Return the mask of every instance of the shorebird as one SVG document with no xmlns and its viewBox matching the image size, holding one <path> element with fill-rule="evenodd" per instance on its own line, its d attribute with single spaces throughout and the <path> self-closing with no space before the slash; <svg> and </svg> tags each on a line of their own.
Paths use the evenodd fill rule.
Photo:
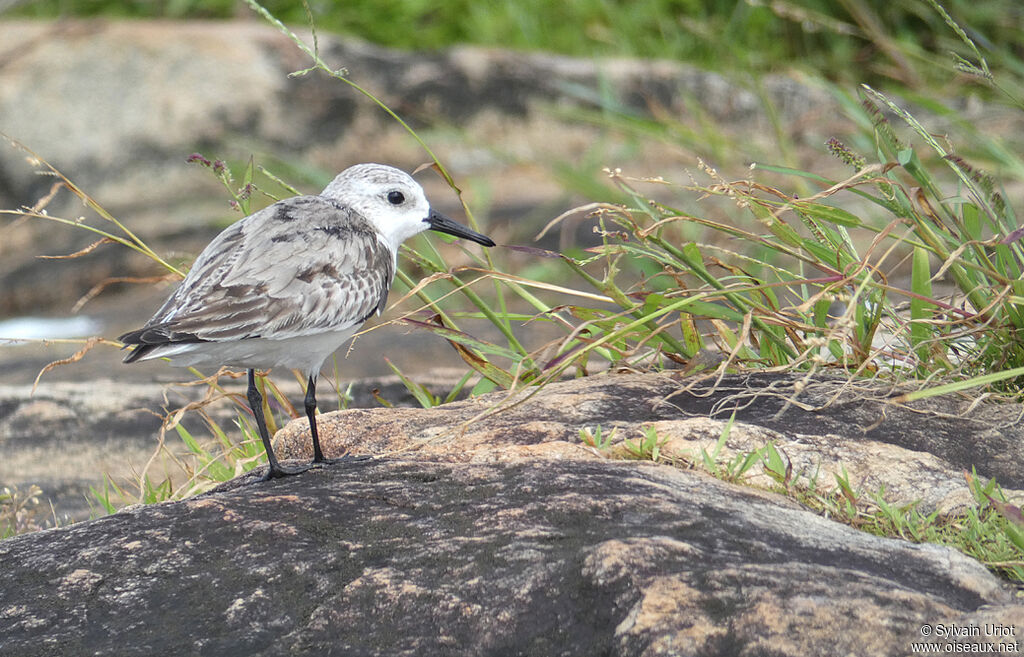
<svg viewBox="0 0 1024 657">
<path fill-rule="evenodd" d="M 313 463 L 333 462 L 322 454 L 317 428 L 316 380 L 324 361 L 371 317 L 383 311 L 396 268 L 398 248 L 404 240 L 429 229 L 467 239 L 488 247 L 496 244 L 489 238 L 431 209 L 421 186 L 407 173 L 381 164 L 359 164 L 342 171 L 320 194 L 293 197 L 275 203 L 227 227 L 201 252 L 184 280 L 143 328 L 121 335 L 120 342 L 132 348 L 124 363 L 165 357 L 175 366 L 225 366 L 248 369 L 247 398 L 269 461 L 268 479 L 301 472 L 311 467 L 284 468 L 274 455 L 263 411 L 263 400 L 255 382 L 255 371 L 283 367 L 300 370 L 308 377 L 304 404 L 313 444 Z"/>
</svg>

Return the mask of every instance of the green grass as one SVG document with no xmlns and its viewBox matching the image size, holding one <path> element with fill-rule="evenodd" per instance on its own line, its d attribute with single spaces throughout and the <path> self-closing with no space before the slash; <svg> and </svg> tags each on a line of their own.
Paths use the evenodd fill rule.
<svg viewBox="0 0 1024 657">
<path fill-rule="evenodd" d="M 581 442 L 597 450 L 606 458 L 651 461 L 683 469 L 702 469 L 718 479 L 732 483 L 751 485 L 750 479 L 757 474 L 765 474 L 773 483 L 767 489 L 791 498 L 818 514 L 878 536 L 899 538 L 916 543 L 928 542 L 951 547 L 971 556 L 1002 576 L 1019 583 L 1024 583 L 1024 517 L 1020 508 L 1010 503 L 995 480 L 982 481 L 974 474 L 966 475 L 966 484 L 974 499 L 974 505 L 947 513 L 922 511 L 920 502 L 896 505 L 887 502 L 884 487 L 873 491 L 863 490 L 853 484 L 843 467 L 828 482 L 817 471 L 795 473 L 789 460 L 770 441 L 757 449 L 738 452 L 727 458 L 722 452 L 731 432 L 734 417 L 724 423 L 719 439 L 709 447 L 701 447 L 698 453 L 665 455 L 659 450 L 668 440 L 659 436 L 653 426 L 638 427 L 639 437 L 616 439 L 617 430 L 604 433 L 600 427 L 580 431 Z"/>
<path fill-rule="evenodd" d="M 1024 259 L 1015 211 L 996 180 L 976 163 L 985 162 L 1012 179 L 1024 180 L 1024 161 L 1000 139 L 964 122 L 963 152 L 950 136 L 937 135 L 900 102 L 864 84 L 844 100 L 862 134 L 852 136 L 862 151 L 834 139 L 827 144 L 832 154 L 849 167 L 849 177 L 840 180 L 778 164 L 758 163 L 744 180 L 729 179 L 705 164 L 687 181 L 633 178 L 616 170 L 607 174 L 616 187 L 607 201 L 580 209 L 597 224 L 603 244 L 587 250 L 553 255 L 573 277 L 575 294 L 593 293 L 610 305 L 559 305 L 552 312 L 535 303 L 540 319 L 565 328 L 566 335 L 546 362 L 533 357 L 501 370 L 496 362 L 509 356 L 498 343 L 481 349 L 492 357 L 493 383 L 507 387 L 509 370 L 521 372 L 518 382 L 542 382 L 597 366 L 634 367 L 657 358 L 692 364 L 709 351 L 727 355 L 727 366 L 782 366 L 801 369 L 836 368 L 899 379 L 948 380 L 935 394 L 997 384 L 1007 392 L 1019 390 L 1022 373 L 1021 263 Z M 943 26 L 961 39 L 975 60 L 956 60 L 961 70 L 986 83 L 1020 112 L 1019 76 L 1010 72 L 1008 85 L 996 77 L 974 42 L 951 21 Z M 602 119 L 608 127 L 667 140 L 682 130 L 653 130 L 653 120 L 641 121 L 611 105 Z M 691 210 L 693 198 L 720 198 L 733 209 L 722 219 Z M 936 101 L 929 106 L 948 118 L 953 112 Z M 941 279 L 949 283 L 941 294 L 932 289 Z M 713 331 L 699 330 L 710 321 Z"/>
<path fill-rule="evenodd" d="M 1024 182 L 1024 162 L 1016 148 L 948 105 L 930 84 L 949 80 L 1021 111 L 1024 64 L 1010 46 L 1013 23 L 967 3 L 951 5 L 954 19 L 937 5 L 896 1 L 875 15 L 866 3 L 845 3 L 859 18 L 837 15 L 830 2 L 788 5 L 829 28 L 790 40 L 776 38 L 797 23 L 746 3 L 726 15 L 695 6 L 683 17 L 678 6 L 643 1 L 626 21 L 617 3 L 577 3 L 571 11 L 594 12 L 555 19 L 525 2 L 494 9 L 470 2 L 458 20 L 412 3 L 398 4 L 386 30 L 415 25 L 417 44 L 388 33 L 366 36 L 395 45 L 422 47 L 489 38 L 488 21 L 516 25 L 525 42 L 495 41 L 515 46 L 551 48 L 567 52 L 657 55 L 703 61 L 682 43 L 734 39 L 745 44 L 734 62 L 743 78 L 802 61 L 831 90 L 860 130 L 849 139 L 822 145 L 848 170 L 843 177 L 798 169 L 785 154 L 796 150 L 776 117 L 779 160 L 759 163 L 738 180 L 701 162 L 692 176 L 653 180 L 614 170 L 599 176 L 564 163 L 551 163 L 552 175 L 569 189 L 586 190 L 593 203 L 578 211 L 592 220 L 602 238 L 596 247 L 556 253 L 525 249 L 535 264 L 529 275 L 508 272 L 500 249 L 469 256 L 473 266 L 454 269 L 429 239 L 404 246 L 393 298 L 403 297 L 401 321 L 434 333 L 452 346 L 466 363 L 466 376 L 444 396 L 429 393 L 395 363 L 391 365 L 423 407 L 437 405 L 468 391 L 521 390 L 530 395 L 552 380 L 615 368 L 650 369 L 673 363 L 688 372 L 784 368 L 797 371 L 840 370 L 854 376 L 918 383 L 904 400 L 943 393 L 1000 391 L 1019 397 L 1024 380 L 1024 255 L 1016 210 L 998 180 Z M 886 505 L 883 491 L 859 492 L 838 476 L 834 486 L 794 486 L 787 462 L 771 445 L 722 463 L 718 456 L 729 428 L 717 445 L 699 455 L 700 465 L 723 480 L 740 481 L 756 465 L 772 476 L 783 490 L 819 512 L 876 533 L 952 544 L 1019 580 L 1021 542 L 1012 511 L 993 484 L 971 484 L 979 504 L 964 517 L 949 519 Z M 241 410 L 237 428 L 227 430 L 209 421 L 209 438 L 173 429 L 189 455 L 175 483 L 140 477 L 133 487 L 109 483 L 95 493 L 99 509 L 111 511 L 125 498 L 151 502 L 194 494 L 255 466 L 263 456 Z M 670 117 L 639 117 L 604 97 L 601 111 L 578 117 L 635 140 L 674 143 L 684 150 L 719 149 L 726 161 L 739 159 L 737 141 L 708 124 L 698 129 Z M 226 163 L 197 156 L 191 160 L 217 176 L 240 213 L 296 192 L 294 187 L 257 162 Z M 35 209 L 6 212 L 95 233 L 97 239 L 144 253 L 175 277 L 182 273 L 84 192 L 43 161 L 43 166 L 100 218 L 99 224 L 57 218 Z M 454 189 L 456 185 L 423 138 L 369 92 L 293 32 L 253 0 L 248 4 L 310 56 L 310 72 L 325 74 L 374 101 L 416 139 Z M 620 443 L 628 458 L 664 461 L 658 435 L 648 432 Z M 0 514 L 16 532 L 31 495 L 0 497 Z M 260 380 L 284 411 L 268 418 L 271 427 L 297 413 L 270 378 Z M 360 26 L 358 15 L 322 15 L 312 6 L 320 27 Z M 598 428 L 580 433 L 582 442 L 600 451 L 618 442 Z M 223 15 L 219 5 L 182 2 L 165 10 Z M 296 4 L 266 6 L 289 20 L 301 21 L 306 11 Z M 954 127 L 955 134 L 938 136 L 918 108 Z M 875 50 L 865 67 L 853 56 L 857 45 Z M 534 345 L 527 336 L 542 323 L 549 341 Z M 837 20 L 857 25 L 858 35 L 844 36 Z M 887 88 L 841 82 L 885 79 Z M 831 70 L 830 57 L 846 58 L 844 66 Z M 225 394 L 215 379 L 207 380 L 214 395 Z M 941 60 L 932 53 L 943 48 L 957 53 Z M 594 28 L 562 35 L 562 26 Z M 140 16 L 146 10 L 126 4 L 127 13 Z M 447 30 L 441 37 L 432 31 L 432 20 Z M 522 25 L 503 12 L 519 12 Z M 368 11 L 357 3 L 344 11 Z M 982 38 L 976 25 L 992 28 Z"/>
<path fill-rule="evenodd" d="M 629 56 L 681 60 L 713 69 L 762 73 L 796 68 L 849 84 L 887 79 L 911 86 L 938 79 L 934 60 L 951 50 L 967 55 L 961 39 L 944 27 L 943 17 L 920 0 L 896 0 L 884 3 L 856 0 L 839 3 L 826 0 L 795 0 L 718 3 L 689 0 L 584 0 L 568 3 L 553 3 L 542 0 L 513 0 L 498 3 L 457 0 L 441 3 L 412 0 L 334 2 L 310 0 L 309 5 L 321 30 L 345 33 L 390 47 L 415 50 L 440 48 L 462 43 L 564 53 L 579 56 Z M 30 17 L 83 16 L 222 19 L 247 15 L 243 5 L 233 0 L 181 0 L 159 3 L 137 0 L 36 0 L 18 7 L 16 14 Z M 990 59 L 1014 61 L 1024 21 L 1014 0 L 994 0 L 983 3 L 947 0 L 948 11 L 971 35 L 983 35 Z M 268 0 L 263 6 L 288 24 L 306 24 L 306 9 L 300 0 Z M 946 69 L 951 72 L 955 63 L 946 59 Z"/>
</svg>

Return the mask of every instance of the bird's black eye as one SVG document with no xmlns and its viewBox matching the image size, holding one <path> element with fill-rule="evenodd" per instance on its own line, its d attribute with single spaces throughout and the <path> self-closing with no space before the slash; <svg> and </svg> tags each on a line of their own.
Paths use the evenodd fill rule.
<svg viewBox="0 0 1024 657">
<path fill-rule="evenodd" d="M 405 202 L 405 196 L 401 192 L 397 191 L 392 191 L 388 193 L 387 198 L 388 202 L 394 205 L 399 205 Z"/>
</svg>

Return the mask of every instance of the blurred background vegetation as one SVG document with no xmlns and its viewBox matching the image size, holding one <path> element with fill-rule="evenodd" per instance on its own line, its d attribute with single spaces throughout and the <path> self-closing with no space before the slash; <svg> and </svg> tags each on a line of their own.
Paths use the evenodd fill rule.
<svg viewBox="0 0 1024 657">
<path fill-rule="evenodd" d="M 341 3 L 324 0 L 308 0 L 319 29 L 356 36 L 389 47 L 413 50 L 434 50 L 457 44 L 472 44 L 582 56 L 626 56 L 686 61 L 711 70 L 740 70 L 752 73 L 805 71 L 835 82 L 880 84 L 883 79 L 914 87 L 924 84 L 948 84 L 955 65 L 948 52 L 968 55 L 961 39 L 944 25 L 944 20 L 928 0 L 739 0 L 722 2 L 703 0 L 580 0 L 555 4 L 546 0 L 511 0 L 499 3 L 470 0 L 359 0 Z M 198 19 L 254 18 L 248 6 L 239 0 L 169 0 L 165 2 L 98 0 L 6 0 L 6 16 L 39 18 L 80 17 Z M 983 50 L 991 66 L 1006 67 L 1019 76 L 1024 42 L 1024 4 L 1016 0 L 947 0 L 941 5 Z M 261 4 L 286 23 L 307 23 L 306 9 L 300 0 L 269 0 Z"/>
<path fill-rule="evenodd" d="M 1024 189 L 1024 160 L 1014 119 L 1024 107 L 1024 3 L 1014 0 L 973 3 L 963 0 L 736 0 L 583 0 L 561 3 L 526 0 L 500 2 L 400 0 L 336 2 L 288 0 L 171 0 L 167 2 L 94 0 L 8 0 L 2 15 L 44 20 L 87 17 L 119 19 L 260 20 L 261 11 L 299 28 L 312 21 L 319 31 L 352 35 L 387 47 L 423 51 L 468 44 L 588 57 L 617 56 L 666 59 L 720 72 L 738 88 L 752 90 L 774 125 L 769 140 L 746 123 L 725 130 L 700 114 L 706 98 L 695 98 L 692 116 L 651 106 L 645 115 L 594 89 L 597 109 L 570 117 L 627 137 L 638 149 L 651 142 L 676 146 L 700 172 L 688 187 L 677 171 L 630 171 L 609 177 L 602 166 L 631 166 L 630 152 L 609 153 L 598 139 L 583 153 L 556 154 L 540 164 L 574 201 L 614 204 L 589 214 L 599 228 L 583 240 L 560 240 L 561 258 L 526 257 L 481 263 L 494 277 L 510 270 L 527 279 L 561 283 L 566 275 L 610 307 L 564 309 L 565 297 L 537 298 L 510 284 L 517 315 L 511 314 L 498 285 L 498 302 L 471 298 L 474 319 L 485 319 L 499 328 L 498 344 L 483 344 L 463 334 L 462 345 L 490 364 L 492 356 L 506 362 L 503 372 L 469 363 L 491 385 L 502 387 L 561 373 L 572 361 L 581 373 L 591 353 L 612 364 L 643 362 L 649 349 L 687 363 L 710 344 L 748 364 L 835 365 L 876 372 L 880 356 L 903 364 L 896 369 L 922 376 L 939 369 L 973 377 L 991 370 L 1024 368 L 1024 316 L 1016 304 L 1024 298 L 1024 258 L 1015 209 Z M 853 129 L 826 146 L 827 135 L 804 139 L 802 120 L 788 126 L 763 86 L 766 75 L 779 73 L 828 91 Z M 515 337 L 527 320 L 565 327 L 552 358 Z M 413 254 L 414 278 L 395 282 L 399 293 L 415 287 L 416 274 L 448 272 L 449 264 L 421 244 Z M 516 222 L 529 230 L 507 236 L 510 244 L 531 241 L 538 227 L 565 210 L 546 207 Z M 960 296 L 941 301 L 928 274 L 940 269 Z M 994 116 L 972 110 L 970 105 L 1003 106 L 1013 114 Z M 738 347 L 749 340 L 732 334 L 748 319 L 752 352 Z M 845 306 L 851 326 L 829 314 L 832 302 Z M 632 179 L 629 175 L 664 175 L 673 186 Z M 895 334 L 898 347 L 880 348 L 878 334 Z M 621 332 L 624 315 L 639 323 L 635 334 Z M 440 333 L 459 328 L 443 312 Z M 443 129 L 426 130 L 426 142 L 443 138 Z M 917 259 L 917 280 L 909 281 L 911 252 Z M 427 289 L 419 298 L 433 308 L 435 294 Z M 717 320 L 715 332 L 692 321 Z M 916 302 L 908 324 L 904 305 Z M 757 181 L 734 182 L 738 172 Z M 860 169 L 862 177 L 839 184 Z M 495 227 L 483 208 L 484 224 Z"/>
</svg>

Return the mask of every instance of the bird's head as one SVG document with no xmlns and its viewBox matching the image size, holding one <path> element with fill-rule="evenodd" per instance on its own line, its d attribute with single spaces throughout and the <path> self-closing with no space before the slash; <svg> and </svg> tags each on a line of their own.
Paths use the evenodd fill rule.
<svg viewBox="0 0 1024 657">
<path fill-rule="evenodd" d="M 379 164 L 358 164 L 344 170 L 324 189 L 321 196 L 339 204 L 351 208 L 367 219 L 388 241 L 395 250 L 406 239 L 426 230 L 433 230 L 467 239 L 489 247 L 496 245 L 491 239 L 431 209 L 422 188 L 410 175 L 396 168 Z"/>
</svg>

